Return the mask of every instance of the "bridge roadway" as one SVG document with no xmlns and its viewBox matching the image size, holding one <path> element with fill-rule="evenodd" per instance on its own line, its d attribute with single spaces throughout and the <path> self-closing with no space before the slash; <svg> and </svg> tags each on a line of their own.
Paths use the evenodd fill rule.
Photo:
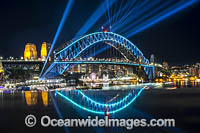
<svg viewBox="0 0 200 133">
<path fill-rule="evenodd" d="M 45 61 L 35 60 L 34 61 L 28 60 L 0 60 L 2 63 L 3 64 L 43 64 L 44 62 Z"/>
<path fill-rule="evenodd" d="M 28 69 L 35 69 L 39 67 L 39 71 L 41 70 L 44 63 L 44 61 L 37 60 L 33 61 L 19 60 L 0 60 L 0 63 L 1 61 L 4 69 L 8 69 L 18 67 L 22 68 L 26 67 Z"/>
<path fill-rule="evenodd" d="M 117 62 L 103 61 L 54 61 L 55 64 L 101 64 L 116 65 L 121 65 L 136 66 L 151 67 L 153 67 L 153 65 L 149 65 L 141 64 L 130 62 Z"/>
</svg>

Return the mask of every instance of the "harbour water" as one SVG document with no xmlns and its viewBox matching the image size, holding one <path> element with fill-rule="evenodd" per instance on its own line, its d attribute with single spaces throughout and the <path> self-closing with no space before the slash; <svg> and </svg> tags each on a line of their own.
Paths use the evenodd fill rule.
<svg viewBox="0 0 200 133">
<path fill-rule="evenodd" d="M 64 119 L 77 118 L 86 118 L 89 116 L 93 117 L 98 116 L 103 118 L 105 116 L 91 113 L 76 107 L 61 97 L 57 95 L 55 95 L 55 91 L 22 91 L 14 92 L 16 91 L 9 92 L 11 91 L 0 92 L 0 127 L 2 131 L 7 132 L 42 132 L 58 132 L 62 133 L 67 132 L 73 133 L 74 132 L 86 132 L 90 133 L 97 132 L 113 133 L 130 132 L 140 133 L 151 132 L 157 133 L 172 132 L 198 132 L 198 128 L 200 121 L 200 89 L 199 84 L 197 81 L 195 85 L 191 84 L 184 85 L 178 83 L 174 84 L 165 84 L 150 85 L 150 89 L 145 89 L 137 99 L 129 106 L 123 110 L 119 112 L 109 115 L 109 118 L 117 118 L 150 119 L 154 118 L 156 119 L 160 118 L 167 119 L 175 119 L 175 123 L 176 127 L 164 127 L 160 128 L 156 127 L 145 127 L 135 127 L 131 130 L 127 130 L 126 128 L 118 128 L 114 127 L 98 128 L 99 127 L 93 128 L 77 128 L 73 127 L 67 128 L 50 127 L 46 128 L 42 127 L 39 122 L 32 128 L 27 127 L 24 122 L 25 117 L 30 114 L 34 114 L 38 120 L 43 116 L 46 115 L 56 119 L 60 118 Z M 108 100 L 115 96 L 119 94 L 125 93 L 132 89 L 139 88 L 144 85 L 138 86 L 122 86 L 120 90 L 115 87 L 114 91 L 107 88 L 106 90 L 87 90 L 81 91 L 89 97 L 99 99 L 104 99 Z"/>
</svg>

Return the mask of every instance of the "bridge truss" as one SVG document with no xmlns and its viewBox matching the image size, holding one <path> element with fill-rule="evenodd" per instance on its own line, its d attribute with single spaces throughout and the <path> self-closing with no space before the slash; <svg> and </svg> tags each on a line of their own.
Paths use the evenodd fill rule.
<svg viewBox="0 0 200 133">
<path fill-rule="evenodd" d="M 61 50 L 57 52 L 54 52 L 54 61 L 42 76 L 42 78 L 45 78 L 57 75 L 62 75 L 69 67 L 70 63 L 68 62 L 62 61 L 65 59 L 69 60 L 73 60 L 77 58 L 85 51 L 94 45 L 98 45 L 101 42 L 105 42 L 103 43 L 107 44 L 120 51 L 125 58 L 125 59 L 130 60 L 136 60 L 139 62 L 138 63 L 134 65 L 139 66 L 141 66 L 140 65 L 144 67 L 144 70 L 148 76 L 149 79 L 152 79 L 154 75 L 154 66 L 149 64 L 149 61 L 137 47 L 130 41 L 124 37 L 118 34 L 111 32 L 94 32 L 96 33 L 89 34 L 82 37 L 71 43 Z"/>
</svg>

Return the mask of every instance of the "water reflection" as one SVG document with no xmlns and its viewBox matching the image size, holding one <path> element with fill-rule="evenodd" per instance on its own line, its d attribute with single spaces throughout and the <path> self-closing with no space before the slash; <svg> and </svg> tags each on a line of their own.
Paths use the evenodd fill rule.
<svg viewBox="0 0 200 133">
<path fill-rule="evenodd" d="M 109 117 L 112 118 L 161 118 L 165 116 L 164 118 L 176 118 L 178 127 L 185 127 L 185 125 L 189 125 L 188 122 L 188 116 L 184 115 L 190 112 L 194 112 L 195 121 L 191 124 L 199 124 L 199 103 L 194 101 L 198 101 L 200 90 L 198 89 L 192 89 L 200 86 L 200 82 L 191 82 L 178 81 L 171 83 L 165 85 L 161 84 L 157 84 L 157 86 L 151 87 L 143 92 L 141 96 L 130 106 L 123 111 L 119 112 L 115 114 L 110 114 Z M 92 116 L 97 114 L 89 113 L 82 109 L 78 108 L 67 102 L 62 98 L 58 96 L 54 95 L 56 91 L 44 91 L 38 90 L 36 91 L 16 91 L 4 92 L 0 93 L 0 109 L 2 115 L 1 117 L 2 121 L 1 125 L 7 122 L 8 125 L 13 122 L 13 124 L 9 127 L 15 127 L 19 120 L 23 122 L 18 125 L 23 127 L 18 128 L 24 128 L 24 114 L 39 114 L 40 116 L 47 115 L 51 116 L 51 118 L 87 118 L 88 115 Z M 123 98 L 127 93 L 128 89 L 132 89 L 137 86 L 129 85 L 124 85 L 126 86 L 108 87 L 112 89 L 104 90 L 88 90 L 82 91 L 89 97 L 93 99 L 98 102 L 107 103 L 104 101 L 115 102 L 119 97 L 119 100 Z M 172 131 L 165 128 L 159 129 L 154 128 L 145 130 L 140 128 L 133 130 L 136 132 L 163 132 L 168 130 L 168 132 Z M 84 132 L 91 132 L 87 130 L 90 130 L 98 132 L 102 132 L 105 130 L 95 129 L 87 128 L 81 129 L 75 128 L 71 129 L 70 127 L 69 131 Z M 113 128 L 106 132 L 120 132 L 124 131 L 123 129 Z M 73 99 L 78 100 L 73 96 L 76 95 L 75 91 L 71 88 L 70 94 Z M 80 104 L 84 106 L 82 107 L 87 107 L 86 102 Z M 13 113 L 13 109 L 17 110 L 17 114 Z M 84 100 L 79 95 L 79 99 Z M 172 132 L 177 132 L 175 128 Z M 123 88 L 123 90 L 119 90 L 118 88 Z M 187 88 L 191 88 L 191 91 Z M 193 116 L 189 118 L 193 119 Z M 50 128 L 50 133 L 52 130 Z M 65 90 L 62 91 L 65 92 Z M 134 110 L 137 109 L 137 111 Z"/>
<path fill-rule="evenodd" d="M 45 107 L 48 106 L 49 98 L 48 96 L 48 92 L 46 91 L 41 91 L 41 93 L 36 91 L 25 91 L 24 95 L 26 100 L 26 104 L 29 106 L 32 106 L 38 104 L 38 103 L 40 100 L 40 96 L 41 94 L 42 102 L 42 103 Z"/>
<path fill-rule="evenodd" d="M 25 92 L 25 96 L 26 102 L 28 106 L 36 105 L 38 102 L 38 92 L 26 91 Z"/>
<path fill-rule="evenodd" d="M 42 91 L 42 99 L 44 106 L 48 106 L 48 92 L 46 91 Z"/>
<path fill-rule="evenodd" d="M 195 80 L 193 81 L 188 81 L 176 80 L 178 81 L 173 81 L 173 85 L 177 87 L 178 88 L 199 88 L 200 86 L 200 82 Z"/>
<path fill-rule="evenodd" d="M 5 98 L 4 97 L 5 94 L 6 98 L 11 98 L 10 102 L 16 102 L 16 98 L 15 100 L 13 99 L 17 97 L 14 95 L 17 95 L 23 98 L 24 99 L 23 102 L 24 103 L 28 106 L 43 105 L 41 106 L 47 107 L 52 104 L 51 97 L 49 97 L 49 93 L 55 94 L 53 93 L 55 92 L 43 91 L 38 90 L 36 91 L 23 91 L 19 92 L 19 91 L 8 90 L 2 89 L 0 95 L 1 102 L 3 102 Z M 153 89 L 151 88 L 157 89 L 155 88 L 163 89 L 176 90 L 174 89 L 196 88 L 200 88 L 200 81 L 194 80 L 193 81 L 187 80 L 173 80 L 175 81 L 168 83 L 170 84 L 162 84 L 161 82 L 160 86 L 158 83 L 156 86 L 150 88 Z M 137 87 L 133 85 L 126 85 L 122 86 L 110 86 L 104 87 L 101 89 L 106 90 L 118 90 L 123 89 L 121 90 L 131 89 L 135 87 Z M 105 99 L 109 97 L 111 98 L 115 97 L 113 95 L 111 96 L 103 97 L 99 98 L 102 100 L 100 101 L 105 101 Z M 101 91 L 96 90 L 95 89 L 95 94 L 100 94 Z M 94 98 L 98 98 L 98 96 L 94 95 L 91 95 L 96 97 Z M 96 91 L 98 91 L 98 93 L 96 93 Z M 90 92 L 89 90 L 88 92 Z M 92 90 L 91 92 L 93 92 Z M 2 105 L 3 107 L 3 104 Z"/>
</svg>

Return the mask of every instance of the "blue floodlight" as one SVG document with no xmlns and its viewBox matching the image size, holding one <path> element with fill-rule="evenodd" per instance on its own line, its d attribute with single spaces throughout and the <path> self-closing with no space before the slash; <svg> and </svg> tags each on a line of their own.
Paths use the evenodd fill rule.
<svg viewBox="0 0 200 133">
<path fill-rule="evenodd" d="M 63 15 L 63 16 L 60 23 L 54 38 L 50 49 L 44 64 L 42 70 L 40 74 L 40 78 L 41 77 L 45 67 L 49 58 L 51 54 L 55 44 L 61 31 L 63 26 L 64 26 L 65 21 L 70 11 L 71 7 L 73 3 L 73 0 L 69 0 L 66 7 L 64 12 Z"/>
<path fill-rule="evenodd" d="M 75 38 L 79 37 L 79 36 L 83 35 L 97 22 L 103 15 L 106 11 L 105 9 L 104 11 L 105 5 L 103 1 L 98 8 L 96 10 L 90 17 L 82 27 L 76 34 L 74 37 Z M 108 7 L 107 11 L 116 1 L 117 0 L 113 0 L 113 2 L 109 4 L 106 5 L 108 6 L 107 9 Z"/>
<path fill-rule="evenodd" d="M 191 5 L 199 1 L 197 0 L 191 0 L 187 1 L 185 4 L 185 2 L 182 4 L 178 6 L 175 3 L 175 5 L 170 7 L 164 11 L 155 16 L 151 18 L 150 19 L 148 22 L 145 22 L 133 29 L 129 32 L 124 35 L 128 38 L 144 30 L 157 23 L 165 19 L 178 12 Z"/>
</svg>

